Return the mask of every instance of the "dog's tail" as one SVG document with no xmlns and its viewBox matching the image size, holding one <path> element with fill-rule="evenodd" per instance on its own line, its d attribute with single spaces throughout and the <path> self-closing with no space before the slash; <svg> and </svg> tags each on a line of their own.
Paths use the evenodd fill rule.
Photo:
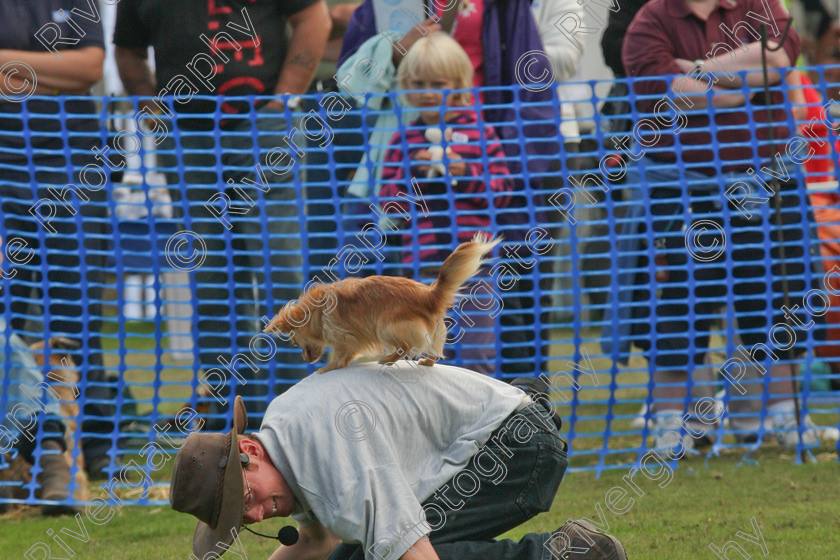
<svg viewBox="0 0 840 560">
<path fill-rule="evenodd" d="M 501 236 L 491 240 L 487 234 L 480 233 L 475 235 L 472 241 L 460 244 L 452 254 L 448 256 L 441 267 L 438 278 L 431 286 L 431 294 L 436 308 L 445 310 L 450 308 L 454 303 L 460 289 L 466 281 L 475 275 L 486 261 L 483 257 L 494 249 L 502 240 Z"/>
</svg>

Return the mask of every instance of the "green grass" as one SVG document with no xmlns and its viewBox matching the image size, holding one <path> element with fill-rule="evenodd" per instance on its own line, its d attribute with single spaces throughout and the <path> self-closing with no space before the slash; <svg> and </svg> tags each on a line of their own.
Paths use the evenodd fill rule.
<svg viewBox="0 0 840 560">
<path fill-rule="evenodd" d="M 795 466 L 792 455 L 770 447 L 754 455 L 760 464 L 738 466 L 741 453 L 712 458 L 707 469 L 701 457 L 683 462 L 668 485 L 663 488 L 638 473 L 632 478 L 644 495 L 628 494 L 637 500 L 627 512 L 619 516 L 607 509 L 604 496 L 613 487 L 628 485 L 620 479 L 627 469 L 612 470 L 596 480 L 591 473 L 569 474 L 561 485 L 552 509 L 504 535 L 516 539 L 528 532 L 553 530 L 569 517 L 597 519 L 596 508 L 598 504 L 610 529 L 625 545 L 630 558 L 653 560 L 696 559 L 715 559 L 708 547 L 713 541 L 718 547 L 735 538 L 738 531 L 753 535 L 750 519 L 755 518 L 769 551 L 768 559 L 817 560 L 837 558 L 840 547 L 840 521 L 837 514 L 840 477 L 835 453 L 827 448 L 816 454 L 820 463 Z M 189 560 L 194 518 L 163 507 L 125 507 L 117 510 L 112 520 L 101 527 L 84 520 L 91 541 L 85 544 L 66 536 L 62 537 L 75 553 L 74 560 Z M 0 559 L 24 558 L 24 553 L 39 541 L 50 545 L 55 558 L 68 556 L 46 533 L 50 528 L 57 533 L 65 528 L 78 532 L 76 521 L 72 517 L 42 518 L 34 508 L 0 516 L 2 531 Z M 273 549 L 271 542 L 246 533 L 242 537 L 248 559 L 267 558 Z M 739 540 L 752 558 L 762 558 L 759 546 Z M 271 533 L 283 524 L 273 519 L 256 528 Z M 740 558 L 733 552 L 729 558 Z"/>
</svg>

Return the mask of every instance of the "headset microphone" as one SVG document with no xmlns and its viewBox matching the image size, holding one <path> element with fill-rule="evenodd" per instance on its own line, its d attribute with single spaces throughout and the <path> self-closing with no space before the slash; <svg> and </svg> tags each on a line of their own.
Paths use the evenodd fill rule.
<svg viewBox="0 0 840 560">
<path fill-rule="evenodd" d="M 286 526 L 281 528 L 278 532 L 277 536 L 266 535 L 252 530 L 244 524 L 242 528 L 256 535 L 266 538 L 278 540 L 282 545 L 291 546 L 297 543 L 299 538 L 299 534 L 296 528 L 292 526 Z"/>
</svg>

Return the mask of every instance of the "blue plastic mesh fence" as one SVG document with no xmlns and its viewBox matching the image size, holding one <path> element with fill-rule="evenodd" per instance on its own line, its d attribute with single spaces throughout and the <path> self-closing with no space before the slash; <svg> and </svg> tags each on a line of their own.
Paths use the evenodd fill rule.
<svg viewBox="0 0 840 560">
<path fill-rule="evenodd" d="M 837 137 L 833 102 L 801 100 L 806 92 L 826 99 L 832 84 L 819 67 L 816 87 L 782 82 L 766 104 L 762 90 L 743 87 L 752 105 L 704 109 L 630 83 L 594 82 L 578 84 L 579 136 L 560 135 L 559 98 L 530 103 L 519 86 L 502 89 L 506 104 L 484 104 L 490 90 L 478 91 L 472 111 L 432 110 L 448 122 L 430 127 L 395 92 L 360 105 L 335 93 L 307 96 L 300 112 L 257 109 L 262 99 L 202 98 L 204 113 L 172 115 L 176 99 L 32 98 L 0 118 L 4 146 L 0 174 L 5 255 L 1 297 L 3 325 L 2 472 L 22 454 L 34 465 L 0 483 L 0 502 L 38 503 L 38 464 L 65 423 L 74 473 L 100 468 L 121 503 L 163 504 L 166 465 L 185 435 L 202 421 L 205 429 L 226 429 L 230 394 L 243 395 L 255 429 L 269 400 L 321 365 L 304 363 L 298 349 L 261 332 L 269 318 L 308 283 L 374 274 L 403 275 L 431 283 L 444 256 L 478 230 L 505 237 L 496 258 L 470 285 L 464 304 L 452 313 L 448 362 L 503 378 L 546 375 L 571 448 L 571 470 L 601 471 L 631 465 L 651 446 L 655 371 L 688 374 L 669 399 L 716 441 L 708 453 L 736 446 L 753 433 L 759 438 L 746 453 L 775 435 L 771 403 L 796 394 L 803 412 L 821 427 L 838 428 L 840 353 L 838 239 Z M 413 162 L 419 148 L 442 155 L 442 178 Z M 782 111 L 781 124 L 769 133 L 766 111 Z M 74 503 L 86 497 L 74 483 Z M 697 403 L 710 405 L 701 419 Z"/>
</svg>

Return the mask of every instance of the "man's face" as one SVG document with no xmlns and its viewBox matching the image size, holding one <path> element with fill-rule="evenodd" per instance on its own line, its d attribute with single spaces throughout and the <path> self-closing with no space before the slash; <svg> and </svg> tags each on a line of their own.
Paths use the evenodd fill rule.
<svg viewBox="0 0 840 560">
<path fill-rule="evenodd" d="M 294 497 L 289 487 L 281 475 L 268 460 L 262 460 L 252 457 L 250 467 L 244 470 L 245 504 L 243 515 L 243 520 L 245 524 L 256 523 L 271 517 L 289 517 L 295 505 Z"/>
</svg>

